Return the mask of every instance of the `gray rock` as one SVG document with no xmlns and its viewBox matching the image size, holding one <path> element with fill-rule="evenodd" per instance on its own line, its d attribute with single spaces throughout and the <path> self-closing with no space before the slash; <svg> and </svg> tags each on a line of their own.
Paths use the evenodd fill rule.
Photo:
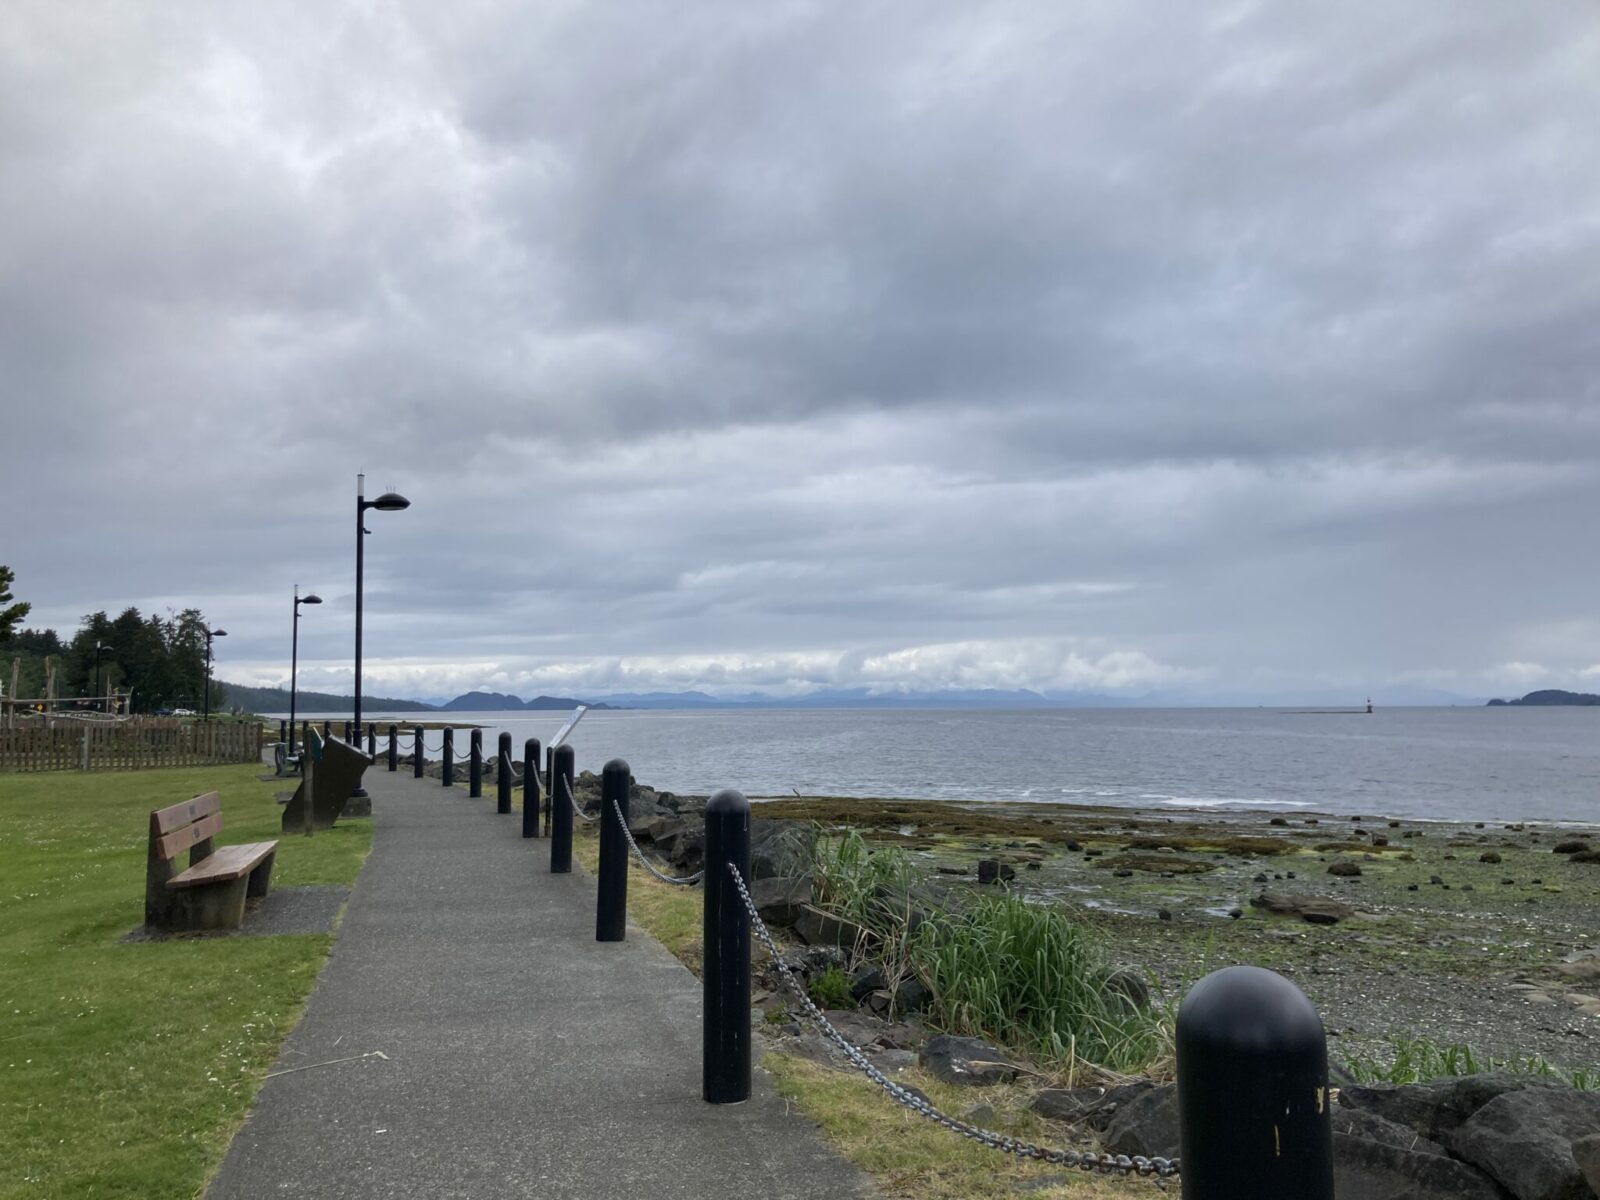
<svg viewBox="0 0 1600 1200">
<path fill-rule="evenodd" d="M 1572 1144 L 1572 1152 L 1575 1161 L 1594 1194 L 1600 1198 L 1600 1132 L 1575 1140 Z"/>
<path fill-rule="evenodd" d="M 1505 1093 L 1528 1089 L 1563 1088 L 1559 1082 L 1548 1078 L 1504 1073 L 1486 1073 L 1477 1075 L 1447 1078 L 1420 1084 L 1403 1085 L 1379 1084 L 1346 1086 L 1340 1090 L 1339 1102 L 1342 1107 L 1365 1110 L 1413 1130 L 1434 1141 L 1445 1142 L 1446 1136 L 1487 1103 Z"/>
<path fill-rule="evenodd" d="M 978 1086 L 1012 1082 L 1021 1069 L 997 1048 L 979 1039 L 941 1035 L 926 1040 L 919 1052 L 919 1065 L 935 1077 L 947 1083 Z"/>
<path fill-rule="evenodd" d="M 979 861 L 977 865 L 978 882 L 984 885 L 1015 880 L 1015 870 L 1010 866 L 993 859 L 985 859 Z"/>
<path fill-rule="evenodd" d="M 917 978 L 911 977 L 902 981 L 895 990 L 893 996 L 895 1009 L 899 1012 L 915 1012 L 925 1008 L 931 999 L 931 995 L 925 985 Z"/>
<path fill-rule="evenodd" d="M 1096 1119 L 1111 1101 L 1107 1089 L 1100 1087 L 1080 1087 L 1076 1088 L 1046 1088 L 1036 1093 L 1028 1105 L 1031 1110 L 1049 1119 L 1062 1121 L 1071 1124 L 1084 1124 L 1094 1128 L 1102 1128 L 1109 1120 L 1109 1116 L 1095 1125 Z"/>
<path fill-rule="evenodd" d="M 870 966 L 860 970 L 853 976 L 851 986 L 852 997 L 859 1003 L 869 994 L 884 987 L 886 982 L 882 968 Z"/>
<path fill-rule="evenodd" d="M 1294 916 L 1313 924 L 1333 924 L 1353 916 L 1355 911 L 1351 906 L 1318 896 L 1269 890 L 1252 897 L 1250 903 L 1252 907 L 1263 908 L 1274 914 Z"/>
<path fill-rule="evenodd" d="M 1153 1086 L 1130 1099 L 1118 1103 L 1117 1111 L 1105 1129 L 1103 1140 L 1108 1150 L 1120 1154 L 1170 1158 L 1178 1156 L 1180 1148 L 1178 1105 L 1176 1087 L 1170 1083 Z"/>
<path fill-rule="evenodd" d="M 754 879 L 749 886 L 752 899 L 764 923 L 792 926 L 812 900 L 813 889 L 811 876 L 806 875 L 797 877 L 768 877 Z"/>
<path fill-rule="evenodd" d="M 991 1104 L 981 1103 L 972 1106 L 959 1114 L 959 1119 L 970 1124 L 982 1127 L 986 1127 L 992 1124 L 995 1118 L 995 1111 Z"/>
<path fill-rule="evenodd" d="M 893 1078 L 916 1065 L 917 1057 L 914 1051 L 899 1049 L 886 1049 L 870 1055 L 869 1059 L 876 1068 L 886 1076 Z"/>
<path fill-rule="evenodd" d="M 843 918 L 837 917 L 808 904 L 803 906 L 793 922 L 794 931 L 810 946 L 865 947 L 874 944 L 876 940 L 865 928 Z"/>
<path fill-rule="evenodd" d="M 1123 1007 L 1131 1013 L 1147 1008 L 1151 999 L 1149 986 L 1145 978 L 1135 971 L 1124 968 L 1112 972 L 1106 979 L 1103 985 L 1104 991 L 1117 997 L 1122 1003 Z"/>
<path fill-rule="evenodd" d="M 795 876 L 809 873 L 817 831 L 811 822 L 787 819 L 752 818 L 750 825 L 750 855 L 751 879 L 756 880 L 772 877 Z"/>
<path fill-rule="evenodd" d="M 1456 1157 L 1479 1167 L 1503 1185 L 1518 1200 L 1594 1200 L 1594 1194 L 1574 1158 L 1572 1143 L 1600 1131 L 1600 1094 L 1566 1089 L 1529 1089 L 1501 1093 L 1477 1110 L 1451 1134 L 1445 1143 Z"/>
<path fill-rule="evenodd" d="M 1505 1200 L 1505 1193 L 1483 1173 L 1448 1156 L 1443 1147 L 1408 1128 L 1362 1110 L 1336 1109 L 1332 1116 L 1335 1195 L 1341 1200 Z"/>
</svg>

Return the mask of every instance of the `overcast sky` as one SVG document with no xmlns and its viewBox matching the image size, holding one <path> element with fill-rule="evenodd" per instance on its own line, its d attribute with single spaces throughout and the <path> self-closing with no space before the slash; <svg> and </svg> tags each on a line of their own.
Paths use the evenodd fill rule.
<svg viewBox="0 0 1600 1200">
<path fill-rule="evenodd" d="M 1098 2 L 714 3 L 11 3 L 0 26 L 0 551 L 37 626 L 71 630 L 86 611 L 197 606 L 225 629 L 217 674 L 243 683 L 287 682 L 293 584 L 325 597 L 301 622 L 301 686 L 348 690 L 353 630 L 355 473 L 412 499 L 410 511 L 368 515 L 365 691 L 440 696 L 479 686 L 520 693 L 980 686 L 1207 694 L 1348 689 L 1353 700 L 1424 686 L 1472 696 L 1600 684 L 1600 18 L 1587 0 L 1298 4 Z"/>
</svg>

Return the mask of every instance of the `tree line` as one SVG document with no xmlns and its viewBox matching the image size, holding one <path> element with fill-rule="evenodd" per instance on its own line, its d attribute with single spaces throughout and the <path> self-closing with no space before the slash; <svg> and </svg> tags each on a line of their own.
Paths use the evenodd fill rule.
<svg viewBox="0 0 1600 1200">
<path fill-rule="evenodd" d="M 205 683 L 206 621 L 200 610 L 191 608 L 165 616 L 144 614 L 130 606 L 113 619 L 104 611 L 86 615 L 71 639 L 64 639 L 53 629 L 30 630 L 16 628 L 29 609 L 27 603 L 10 605 L 13 572 L 0 565 L 0 675 L 10 696 L 13 661 L 18 664 L 16 698 L 43 697 L 46 686 L 46 657 L 56 658 L 56 697 L 66 701 L 104 695 L 108 686 L 120 691 L 131 689 L 131 711 L 145 713 L 181 707 L 197 710 L 203 708 Z M 213 680 L 210 699 L 213 711 L 223 707 L 223 688 Z"/>
</svg>

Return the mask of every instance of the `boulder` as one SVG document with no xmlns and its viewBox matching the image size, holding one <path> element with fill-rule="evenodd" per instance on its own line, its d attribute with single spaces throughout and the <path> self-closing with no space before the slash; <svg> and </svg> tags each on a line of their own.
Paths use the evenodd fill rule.
<svg viewBox="0 0 1600 1200">
<path fill-rule="evenodd" d="M 1110 1094 L 1105 1087 L 1079 1087 L 1075 1088 L 1045 1088 L 1036 1093 L 1027 1106 L 1033 1111 L 1049 1119 L 1101 1129 L 1114 1114 L 1116 1102 L 1110 1099 Z M 1108 1104 L 1112 1111 L 1106 1112 Z"/>
<path fill-rule="evenodd" d="M 1595 1195 L 1600 1198 L 1600 1131 L 1572 1142 L 1572 1151 L 1575 1162 Z"/>
<path fill-rule="evenodd" d="M 749 886 L 751 897 L 762 920 L 769 924 L 792 926 L 810 903 L 813 895 L 812 878 L 808 875 L 789 877 L 768 877 L 755 879 Z"/>
<path fill-rule="evenodd" d="M 859 1004 L 871 993 L 885 987 L 886 980 L 881 967 L 869 966 L 857 971 L 851 982 L 851 995 Z"/>
<path fill-rule="evenodd" d="M 1350 906 L 1337 901 L 1317 896 L 1277 891 L 1264 891 L 1251 899 L 1251 905 L 1275 914 L 1293 916 L 1314 924 L 1333 924 L 1353 916 L 1355 911 Z"/>
<path fill-rule="evenodd" d="M 1367 1111 L 1415 1131 L 1430 1139 L 1447 1144 L 1447 1135 L 1494 1098 L 1509 1092 L 1532 1089 L 1565 1089 L 1560 1082 L 1550 1078 L 1506 1073 L 1485 1073 L 1436 1080 L 1419 1084 L 1399 1085 L 1387 1084 L 1349 1085 L 1340 1089 L 1339 1102 L 1342 1107 Z"/>
<path fill-rule="evenodd" d="M 1125 1101 L 1119 1102 L 1115 1114 L 1107 1125 L 1102 1139 L 1107 1149 L 1118 1154 L 1173 1158 L 1180 1154 L 1178 1102 L 1175 1084 L 1157 1084 Z"/>
<path fill-rule="evenodd" d="M 1416 1134 L 1413 1130 L 1362 1110 L 1336 1109 L 1332 1116 L 1335 1195 L 1341 1200 L 1504 1200 L 1504 1193 L 1494 1182 L 1473 1167 L 1450 1158 L 1442 1146 Z"/>
<path fill-rule="evenodd" d="M 931 995 L 921 980 L 913 976 L 903 980 L 895 989 L 893 995 L 895 1011 L 903 1013 L 919 1011 L 927 1006 L 931 999 Z"/>
<path fill-rule="evenodd" d="M 1150 989 L 1145 977 L 1132 970 L 1124 968 L 1113 971 L 1105 980 L 1102 986 L 1104 991 L 1117 997 L 1125 1010 L 1132 1014 L 1147 1007 L 1151 999 Z"/>
<path fill-rule="evenodd" d="M 1011 866 L 993 859 L 979 860 L 977 867 L 978 883 L 986 885 L 1015 880 L 1015 871 Z"/>
<path fill-rule="evenodd" d="M 1600 1094 L 1566 1089 L 1533 1088 L 1501 1093 L 1477 1110 L 1448 1137 L 1446 1144 L 1455 1156 L 1478 1167 L 1499 1182 L 1517 1200 L 1593 1200 L 1594 1194 L 1574 1156 L 1572 1143 L 1600 1131 Z"/>
<path fill-rule="evenodd" d="M 919 1050 L 919 1065 L 930 1074 L 947 1083 L 972 1086 L 982 1086 L 1012 1082 L 1021 1070 L 1019 1066 L 1007 1059 L 1004 1053 L 994 1046 L 979 1039 L 946 1035 L 937 1035 L 927 1040 Z"/>
<path fill-rule="evenodd" d="M 816 835 L 815 826 L 806 820 L 752 818 L 750 825 L 750 856 L 751 878 L 755 880 L 773 877 L 796 876 L 808 873 L 811 865 Z"/>
<path fill-rule="evenodd" d="M 1342 877 L 1357 877 L 1362 875 L 1362 868 L 1356 863 L 1345 859 L 1332 863 L 1327 870 L 1329 874 Z"/>
<path fill-rule="evenodd" d="M 875 944 L 876 939 L 867 929 L 851 921 L 834 915 L 808 904 L 803 906 L 793 921 L 793 927 L 798 935 L 810 946 L 863 947 Z"/>
</svg>

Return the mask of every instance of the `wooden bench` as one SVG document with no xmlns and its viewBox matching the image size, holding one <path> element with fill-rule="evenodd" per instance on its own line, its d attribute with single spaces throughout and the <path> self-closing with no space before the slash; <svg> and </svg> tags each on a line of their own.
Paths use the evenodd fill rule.
<svg viewBox="0 0 1600 1200">
<path fill-rule="evenodd" d="M 236 928 L 242 923 L 246 898 L 267 895 L 277 842 L 271 841 L 214 848 L 213 840 L 223 829 L 219 797 L 214 791 L 151 813 L 147 867 L 145 925 L 166 930 L 204 930 Z M 186 850 L 190 853 L 187 869 L 179 869 L 176 859 Z"/>
</svg>

